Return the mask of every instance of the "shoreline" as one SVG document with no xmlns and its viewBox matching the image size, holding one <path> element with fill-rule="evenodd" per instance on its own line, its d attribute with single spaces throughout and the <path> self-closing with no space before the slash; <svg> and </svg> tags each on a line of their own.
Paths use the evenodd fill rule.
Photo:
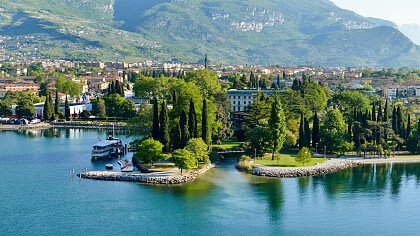
<svg viewBox="0 0 420 236">
<path fill-rule="evenodd" d="M 37 130 L 48 129 L 52 127 L 49 123 L 40 123 L 38 124 L 19 125 L 4 124 L 0 125 L 0 131 L 10 131 L 27 130 Z"/>
<path fill-rule="evenodd" d="M 181 184 L 189 182 L 194 181 L 198 176 L 203 174 L 216 165 L 210 164 L 201 169 L 184 175 L 159 175 L 155 173 L 151 174 L 133 173 L 113 172 L 101 171 L 97 171 L 83 172 L 77 175 L 78 177 L 86 179 L 98 180 L 109 181 L 137 182 L 141 183 L 161 185 L 172 185 Z"/>
<path fill-rule="evenodd" d="M 324 163 L 318 165 L 306 167 L 274 167 L 252 164 L 252 170 L 247 172 L 257 176 L 271 177 L 282 178 L 297 178 L 311 176 L 318 176 L 328 174 L 335 173 L 356 167 L 365 165 L 382 164 L 407 164 L 420 163 L 420 158 L 390 158 L 386 159 L 331 159 Z"/>
<path fill-rule="evenodd" d="M 92 123 L 91 124 L 87 124 L 79 123 L 81 124 L 75 123 L 67 123 L 63 122 L 65 123 L 51 123 L 51 128 L 74 128 L 93 129 L 105 129 L 124 130 L 128 130 L 128 127 L 124 125 L 114 125 L 104 124 L 104 125 Z"/>
</svg>

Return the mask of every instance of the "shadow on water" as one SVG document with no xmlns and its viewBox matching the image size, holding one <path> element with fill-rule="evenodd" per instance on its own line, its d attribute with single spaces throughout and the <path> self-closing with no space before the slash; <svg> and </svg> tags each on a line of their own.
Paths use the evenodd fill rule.
<svg viewBox="0 0 420 236">
<path fill-rule="evenodd" d="M 372 165 L 366 165 L 361 167 L 355 168 L 337 173 L 321 176 L 312 177 L 313 179 L 313 185 L 314 189 L 321 187 L 329 198 L 337 197 L 343 194 L 369 193 L 378 196 L 389 195 L 395 199 L 399 197 L 401 192 L 401 187 L 404 182 L 412 178 L 418 183 L 420 182 L 420 164 L 376 164 Z"/>
</svg>

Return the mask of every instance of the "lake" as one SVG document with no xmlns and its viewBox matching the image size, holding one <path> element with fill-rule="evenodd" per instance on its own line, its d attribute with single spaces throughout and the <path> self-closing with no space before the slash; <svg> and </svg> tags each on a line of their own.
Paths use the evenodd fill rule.
<svg viewBox="0 0 420 236">
<path fill-rule="evenodd" d="M 0 223 L 1 235 L 145 235 L 323 235 L 327 234 L 342 235 L 356 234 L 383 235 L 414 235 L 420 231 L 420 177 L 420 165 L 415 164 L 397 165 L 371 165 L 325 176 L 294 179 L 276 179 L 253 176 L 238 172 L 234 167 L 235 160 L 225 160 L 192 183 L 176 186 L 155 186 L 136 183 L 96 181 L 70 177 L 69 171 L 74 168 L 76 172 L 87 170 L 105 170 L 105 165 L 110 161 L 92 162 L 90 158 L 91 146 L 99 140 L 107 137 L 106 132 L 94 130 L 69 129 L 57 130 L 18 132 L 0 132 L 1 147 L 0 164 Z M 124 134 L 118 135 L 128 141 Z M 118 167 L 114 158 L 114 166 Z"/>
</svg>

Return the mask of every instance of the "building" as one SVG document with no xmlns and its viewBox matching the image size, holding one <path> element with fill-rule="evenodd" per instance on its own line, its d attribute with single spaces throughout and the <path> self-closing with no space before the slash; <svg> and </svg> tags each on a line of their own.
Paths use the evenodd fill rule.
<svg viewBox="0 0 420 236">
<path fill-rule="evenodd" d="M 420 97 L 420 81 L 408 81 L 408 82 L 397 84 L 393 84 L 387 85 L 383 87 L 383 96 L 388 99 L 405 98 L 416 97 Z"/>
<path fill-rule="evenodd" d="M 275 90 L 267 90 L 247 89 L 243 90 L 230 89 L 227 93 L 229 99 L 231 103 L 231 112 L 243 112 L 248 110 L 248 108 L 253 102 L 258 92 L 263 92 L 266 96 L 270 96 L 271 94 L 275 92 Z"/>
<path fill-rule="evenodd" d="M 22 92 L 27 91 L 31 91 L 35 93 L 38 93 L 39 91 L 39 86 L 38 84 L 28 83 L 10 83 L 6 84 L 0 84 L 0 97 L 4 97 L 7 92 L 15 92 L 19 91 Z"/>
</svg>

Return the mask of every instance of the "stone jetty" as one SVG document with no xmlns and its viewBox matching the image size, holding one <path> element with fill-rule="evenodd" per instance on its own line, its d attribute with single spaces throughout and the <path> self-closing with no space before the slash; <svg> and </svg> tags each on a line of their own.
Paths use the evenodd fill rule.
<svg viewBox="0 0 420 236">
<path fill-rule="evenodd" d="M 80 177 L 87 179 L 103 180 L 110 181 L 142 182 L 141 183 L 164 185 L 171 185 L 180 184 L 192 181 L 198 176 L 204 173 L 208 170 L 214 167 L 214 165 L 207 165 L 201 169 L 184 175 L 166 175 L 151 174 L 131 173 L 113 172 L 99 171 L 83 172 L 77 175 Z"/>
<path fill-rule="evenodd" d="M 328 174 L 337 172 L 345 170 L 351 168 L 363 165 L 365 163 L 355 160 L 335 160 L 333 159 L 321 164 L 315 166 L 305 167 L 272 167 L 257 165 L 253 165 L 253 169 L 251 171 L 252 175 L 262 176 L 284 178 L 293 178 L 309 176 L 316 176 Z"/>
</svg>

